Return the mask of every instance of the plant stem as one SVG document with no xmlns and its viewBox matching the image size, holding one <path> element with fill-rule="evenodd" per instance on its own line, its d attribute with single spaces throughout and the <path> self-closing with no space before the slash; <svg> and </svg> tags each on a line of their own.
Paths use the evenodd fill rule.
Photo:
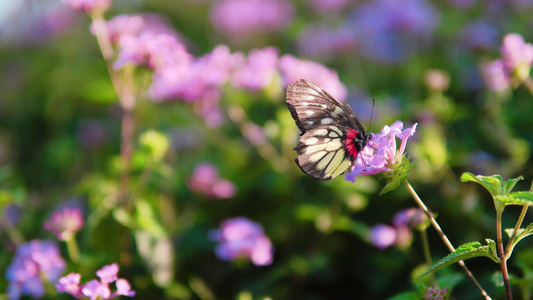
<svg viewBox="0 0 533 300">
<path fill-rule="evenodd" d="M 505 250 L 505 254 L 506 256 L 509 255 L 510 250 L 514 240 L 517 235 L 521 225 L 524 219 L 528 209 L 528 205 L 524 205 L 522 208 L 522 210 L 518 220 L 517 221 L 516 225 L 515 225 L 513 233 L 509 240 Z M 507 256 L 506 259 L 508 258 Z"/>
<path fill-rule="evenodd" d="M 432 264 L 432 261 L 427 233 L 426 227 L 425 229 L 421 230 L 420 231 L 421 236 L 422 240 L 424 255 L 425 259 L 429 266 L 433 265 Z"/>
<path fill-rule="evenodd" d="M 98 42 L 102 55 L 106 63 L 107 67 L 112 83 L 117 94 L 123 111 L 121 125 L 121 148 L 120 155 L 121 163 L 120 182 L 117 202 L 123 206 L 128 206 L 128 193 L 130 182 L 131 157 L 133 149 L 134 139 L 133 141 L 134 131 L 134 117 L 133 112 L 136 102 L 134 90 L 133 67 L 124 67 L 123 77 L 121 77 L 121 73 L 113 68 L 114 52 L 102 11 L 97 10 L 91 14 L 94 33 Z"/>
<path fill-rule="evenodd" d="M 497 211 L 497 217 L 496 222 L 497 228 L 497 238 L 498 254 L 501 260 L 500 265 L 504 283 L 505 288 L 507 297 L 508 300 L 512 300 L 512 296 L 507 268 L 507 264 L 506 263 L 507 259 L 504 252 L 503 247 L 502 237 L 501 222 L 502 211 Z"/>
<path fill-rule="evenodd" d="M 76 239 L 74 235 L 72 235 L 72 237 L 66 240 L 67 249 L 70 257 L 73 262 L 78 262 L 80 254 L 78 245 Z"/>
<path fill-rule="evenodd" d="M 447 247 L 452 253 L 455 249 L 434 218 L 416 192 L 407 180 L 403 180 L 404 184 L 418 205 L 425 213 L 432 225 L 439 235 Z M 474 283 L 480 292 L 486 300 L 492 299 L 481 286 L 475 278 L 464 262 L 460 259 L 459 264 Z"/>
</svg>

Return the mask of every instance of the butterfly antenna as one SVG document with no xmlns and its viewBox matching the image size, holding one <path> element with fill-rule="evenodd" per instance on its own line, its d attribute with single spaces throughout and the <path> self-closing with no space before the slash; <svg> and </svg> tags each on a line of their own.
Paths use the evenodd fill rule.
<svg viewBox="0 0 533 300">
<path fill-rule="evenodd" d="M 370 129 L 372 124 L 373 115 L 375 104 L 375 98 L 373 98 L 373 102 L 372 106 L 371 115 L 369 127 Z"/>
</svg>

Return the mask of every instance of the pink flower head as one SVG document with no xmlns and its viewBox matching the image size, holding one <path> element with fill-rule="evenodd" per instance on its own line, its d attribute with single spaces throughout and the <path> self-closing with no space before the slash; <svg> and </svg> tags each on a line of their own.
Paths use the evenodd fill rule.
<svg viewBox="0 0 533 300">
<path fill-rule="evenodd" d="M 488 88 L 493 91 L 502 91 L 510 87 L 511 81 L 510 83 L 510 78 L 509 74 L 505 69 L 504 62 L 500 59 L 490 62 L 485 64 L 481 66 L 481 74 Z"/>
<path fill-rule="evenodd" d="M 263 89 L 269 85 L 277 72 L 279 59 L 278 56 L 279 54 L 277 49 L 273 47 L 266 47 L 268 48 L 250 50 L 246 62 L 236 68 L 232 78 L 232 84 L 237 87 L 256 91 Z"/>
<path fill-rule="evenodd" d="M 56 235 L 58 239 L 63 241 L 71 239 L 83 226 L 84 222 L 81 210 L 76 208 L 67 207 L 63 209 L 54 213 L 44 224 L 44 228 L 49 231 Z"/>
<path fill-rule="evenodd" d="M 507 70 L 511 72 L 516 68 L 523 64 L 530 66 L 533 62 L 533 45 L 525 42 L 522 36 L 518 34 L 511 33 L 506 35 L 503 39 L 502 45 L 500 49 L 502 56 L 504 65 Z"/>
<path fill-rule="evenodd" d="M 406 209 L 399 212 L 394 216 L 393 221 L 393 225 L 397 227 L 404 226 L 411 228 L 413 228 L 421 224 L 422 224 L 428 220 L 423 210 L 415 208 L 409 208 L 411 209 Z"/>
<path fill-rule="evenodd" d="M 63 4 L 70 5 L 73 9 L 86 12 L 89 13 L 96 10 L 99 11 L 105 11 L 110 7 L 111 1 L 112 0 L 62 0 Z"/>
<path fill-rule="evenodd" d="M 42 297 L 45 292 L 43 281 L 45 279 L 51 282 L 56 281 L 65 270 L 66 264 L 60 254 L 56 244 L 50 241 L 44 241 L 34 240 L 23 244 L 19 247 L 13 259 L 6 272 L 6 277 L 9 282 L 8 291 L 10 299 L 18 299 L 23 295 L 30 295 L 33 297 Z"/>
<path fill-rule="evenodd" d="M 244 257 L 250 259 L 255 265 L 260 266 L 272 264 L 273 258 L 273 249 L 271 241 L 264 233 L 261 225 L 243 217 L 235 217 L 237 218 L 228 219 L 222 222 L 220 229 L 210 232 L 211 238 L 219 243 L 215 249 L 215 253 L 220 259 L 227 260 L 234 260 L 240 257 Z"/>
<path fill-rule="evenodd" d="M 220 177 L 217 168 L 213 165 L 209 163 L 200 163 L 195 169 L 193 174 L 187 183 L 189 189 L 196 191 L 212 198 L 224 199 L 233 197 L 235 194 L 235 186 L 229 181 Z"/>
<path fill-rule="evenodd" d="M 290 1 L 284 0 L 221 0 L 215 2 L 210 13 L 210 19 L 216 29 L 232 37 L 240 37 L 259 32 L 263 32 L 276 31 L 284 28 L 289 24 L 293 17 L 293 7 Z"/>
<path fill-rule="evenodd" d="M 370 175 L 388 171 L 396 164 L 400 162 L 404 153 L 407 141 L 407 139 L 415 133 L 417 125 L 416 123 L 411 127 L 403 129 L 403 122 L 397 121 L 390 126 L 385 126 L 380 134 L 372 134 L 372 138 L 364 149 L 360 153 L 357 157 L 356 162 L 352 167 L 350 172 L 345 175 L 346 180 L 354 182 L 358 175 Z M 397 138 L 401 139 L 401 143 L 399 148 L 397 148 L 396 139 Z"/>
<path fill-rule="evenodd" d="M 306 79 L 315 83 L 320 86 L 325 90 L 326 90 L 334 97 L 341 102 L 345 100 L 347 96 L 347 91 L 344 85 L 340 81 L 337 73 L 334 71 L 318 63 L 305 60 L 301 60 L 291 55 L 282 55 L 280 62 L 280 67 L 284 85 L 286 86 L 301 79 Z"/>
<path fill-rule="evenodd" d="M 396 231 L 393 227 L 383 224 L 378 224 L 370 229 L 369 234 L 369 238 L 370 242 L 378 248 L 383 249 L 387 248 L 395 243 L 396 239 Z"/>
<path fill-rule="evenodd" d="M 114 262 L 113 264 L 104 266 L 99 270 L 96 273 L 100 280 L 94 279 L 84 284 L 80 285 L 80 281 L 81 275 L 76 273 L 71 273 L 59 279 L 58 283 L 55 285 L 58 292 L 63 293 L 65 292 L 70 294 L 76 298 L 81 299 L 87 297 L 90 299 L 111 299 L 122 295 L 125 296 L 132 297 L 136 295 L 135 291 L 131 290 L 131 287 L 129 283 L 126 279 L 118 278 L 119 266 Z M 111 292 L 109 285 L 115 281 L 116 288 L 116 292 Z"/>
</svg>

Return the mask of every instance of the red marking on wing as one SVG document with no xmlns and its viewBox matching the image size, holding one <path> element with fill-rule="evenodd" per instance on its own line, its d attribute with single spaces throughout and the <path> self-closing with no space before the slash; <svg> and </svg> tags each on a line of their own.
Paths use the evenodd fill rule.
<svg viewBox="0 0 533 300">
<path fill-rule="evenodd" d="M 347 137 L 345 141 L 345 145 L 349 154 L 355 159 L 357 156 L 359 151 L 356 147 L 354 141 L 359 133 L 357 130 L 350 128 L 346 133 Z"/>
</svg>

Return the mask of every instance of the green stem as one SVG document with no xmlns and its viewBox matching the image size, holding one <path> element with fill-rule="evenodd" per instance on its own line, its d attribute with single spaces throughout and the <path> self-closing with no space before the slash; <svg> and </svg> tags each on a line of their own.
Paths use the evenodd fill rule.
<svg viewBox="0 0 533 300">
<path fill-rule="evenodd" d="M 503 211 L 497 211 L 497 217 L 496 221 L 497 231 L 497 240 L 498 254 L 501 260 L 500 265 L 501 270 L 505 288 L 507 297 L 508 300 L 512 300 L 512 295 L 510 285 L 509 278 L 506 261 L 507 261 L 503 248 L 502 235 L 501 225 L 502 225 L 501 219 Z"/>
<path fill-rule="evenodd" d="M 426 229 L 422 229 L 424 230 L 420 230 L 421 237 L 423 246 L 423 250 L 425 259 L 429 266 L 433 265 L 432 264 L 432 261 L 431 256 L 429 243 Z"/>
<path fill-rule="evenodd" d="M 514 240 L 518 233 L 518 229 L 519 230 L 524 219 L 528 209 L 528 206 L 526 205 L 525 204 L 522 208 L 522 210 L 518 220 L 517 221 L 516 225 L 515 225 L 513 233 L 509 240 L 505 250 L 506 259 L 508 259 L 508 257 L 506 256 L 510 255 L 510 251 L 513 244 L 514 244 Z"/>
<path fill-rule="evenodd" d="M 66 243 L 68 252 L 70 257 L 73 262 L 79 262 L 79 258 L 80 254 L 79 249 L 75 236 L 73 234 L 73 236 L 65 241 Z"/>
<path fill-rule="evenodd" d="M 417 204 L 424 212 L 430 221 L 432 225 L 439 235 L 451 253 L 455 251 L 455 249 L 434 218 L 416 192 L 407 180 L 402 181 L 410 193 Z M 462 260 L 458 262 L 468 276 L 473 282 L 476 286 L 486 300 L 492 299 L 481 286 L 474 276 Z"/>
</svg>

